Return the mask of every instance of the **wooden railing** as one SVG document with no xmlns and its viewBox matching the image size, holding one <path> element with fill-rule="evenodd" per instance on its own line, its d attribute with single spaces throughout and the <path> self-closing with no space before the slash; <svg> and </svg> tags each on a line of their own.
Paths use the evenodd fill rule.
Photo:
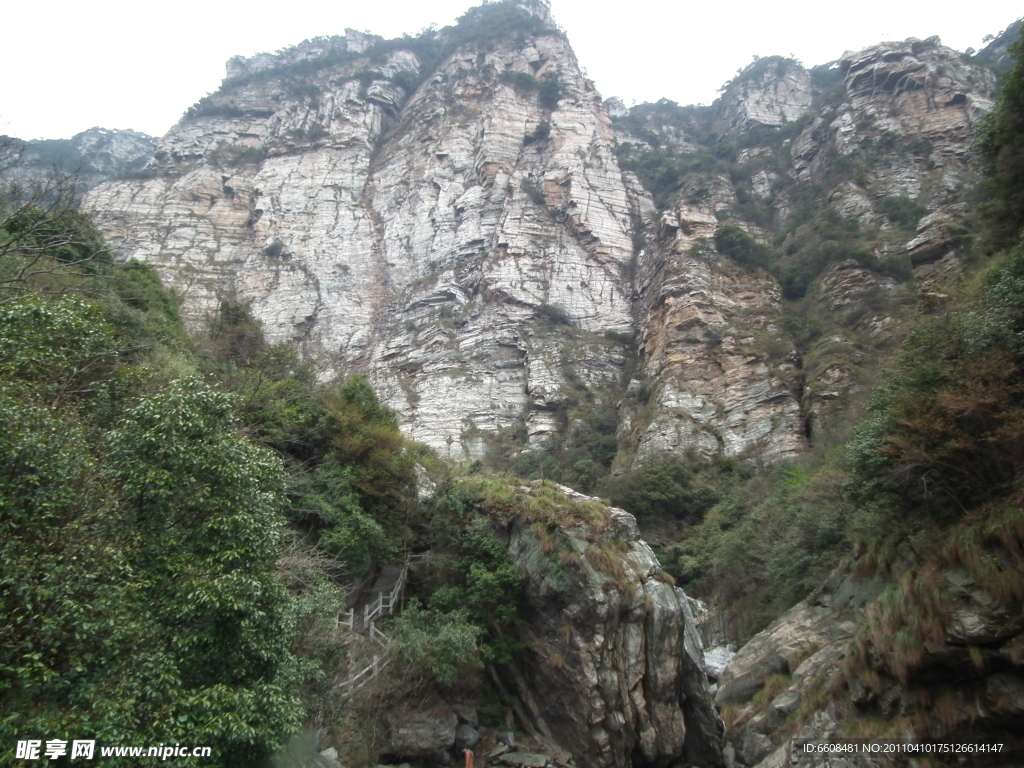
<svg viewBox="0 0 1024 768">
<path fill-rule="evenodd" d="M 349 688 L 353 691 L 357 690 L 374 678 L 387 663 L 383 652 L 390 642 L 389 638 L 375 626 L 374 620 L 377 616 L 394 614 L 408 579 L 408 572 L 411 563 L 424 561 L 426 557 L 425 553 L 407 557 L 398 578 L 390 591 L 386 593 L 380 593 L 374 601 L 364 606 L 363 617 L 363 627 L 368 638 L 378 643 L 382 648 L 382 652 L 375 654 L 371 662 L 359 672 L 335 686 L 336 690 Z M 351 608 L 337 617 L 337 625 L 351 632 L 355 632 L 355 609 Z"/>
</svg>

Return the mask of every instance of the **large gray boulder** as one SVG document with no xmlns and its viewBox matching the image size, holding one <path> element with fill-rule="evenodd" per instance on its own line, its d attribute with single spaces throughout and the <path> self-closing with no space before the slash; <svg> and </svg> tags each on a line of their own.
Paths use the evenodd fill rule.
<svg viewBox="0 0 1024 768">
<path fill-rule="evenodd" d="M 381 753 L 405 758 L 426 757 L 450 749 L 455 742 L 458 718 L 454 711 L 440 699 L 432 698 L 419 705 L 391 715 L 387 719 L 389 727 Z"/>
<path fill-rule="evenodd" d="M 683 590 L 673 587 L 648 545 L 640 539 L 634 517 L 561 487 L 567 498 L 586 503 L 590 511 L 574 523 L 551 527 L 511 515 L 501 520 L 514 566 L 525 576 L 528 623 L 521 632 L 528 650 L 514 671 L 525 716 L 542 736 L 568 750 L 582 768 L 626 768 L 637 757 L 649 765 L 667 765 L 681 761 L 703 765 L 721 765 L 721 724 L 709 692 L 700 640 Z"/>
</svg>

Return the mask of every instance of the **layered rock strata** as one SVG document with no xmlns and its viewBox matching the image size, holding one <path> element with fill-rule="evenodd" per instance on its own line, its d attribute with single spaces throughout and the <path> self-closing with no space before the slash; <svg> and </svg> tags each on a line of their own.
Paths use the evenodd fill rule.
<svg viewBox="0 0 1024 768">
<path fill-rule="evenodd" d="M 526 427 L 528 445 L 543 446 L 565 424 L 559 413 L 571 368 L 574 384 L 585 388 L 618 387 L 624 360 L 623 344 L 606 340 L 605 333 L 628 337 L 633 330 L 627 269 L 632 257 L 632 208 L 613 151 L 613 136 L 599 97 L 582 75 L 562 33 L 553 30 L 491 45 L 458 46 L 430 70 L 411 50 L 393 47 L 382 53 L 364 39 L 333 38 L 286 61 L 231 62 L 232 79 L 217 94 L 200 103 L 160 143 L 146 179 L 109 184 L 90 195 L 87 206 L 120 255 L 152 262 L 185 300 L 185 315 L 197 326 L 225 299 L 248 304 L 271 342 L 292 341 L 318 362 L 325 378 L 366 371 L 401 415 L 408 434 L 455 458 L 482 455 L 485 435 Z"/>
<path fill-rule="evenodd" d="M 780 329 L 780 297 L 777 282 L 764 272 L 741 268 L 717 254 L 710 244 L 717 222 L 709 210 L 682 205 L 662 216 L 660 235 L 640 254 L 637 279 L 644 369 L 650 392 L 629 426 L 636 444 L 635 462 L 641 463 L 657 454 L 694 448 L 707 455 L 719 453 L 772 461 L 806 450 L 803 420 L 795 384 L 797 369 L 793 348 Z"/>
<path fill-rule="evenodd" d="M 811 375 L 805 398 L 802 361 L 783 329 L 779 286 L 774 277 L 716 254 L 711 242 L 722 221 L 735 222 L 760 243 L 791 247 L 778 230 L 793 227 L 807 188 L 820 188 L 835 214 L 877 234 L 875 256 L 881 264 L 906 260 L 924 282 L 955 272 L 962 240 L 957 209 L 972 127 L 990 103 L 993 76 L 931 40 L 887 44 L 841 58 L 826 88 L 794 61 L 762 58 L 730 84 L 711 117 L 718 136 L 741 146 L 731 170 L 699 164 L 679 177 L 675 202 L 658 212 L 637 179 L 620 168 L 616 135 L 607 111 L 542 2 L 523 2 L 475 8 L 458 27 L 416 40 L 390 41 L 359 33 L 315 39 L 276 54 L 231 59 L 223 88 L 202 100 L 160 141 L 143 177 L 102 185 L 85 204 L 120 256 L 152 262 L 183 298 L 186 318 L 200 328 L 225 299 L 248 305 L 271 342 L 295 342 L 318 365 L 324 380 L 365 372 L 400 416 L 406 433 L 452 458 L 482 457 L 498 442 L 520 450 L 558 446 L 587 404 L 620 404 L 621 467 L 665 451 L 720 452 L 774 462 L 806 449 L 808 428 L 824 425 L 832 393 L 840 401 L 859 386 L 850 360 Z M 916 238 L 887 219 L 878 201 L 891 196 L 912 201 L 937 219 L 921 221 Z M 678 127 L 659 134 L 658 145 L 696 157 L 705 139 Z M 836 163 L 866 163 L 864 173 L 834 182 Z M 503 32 L 490 25 L 502 13 L 518 10 L 521 19 Z"/>
</svg>

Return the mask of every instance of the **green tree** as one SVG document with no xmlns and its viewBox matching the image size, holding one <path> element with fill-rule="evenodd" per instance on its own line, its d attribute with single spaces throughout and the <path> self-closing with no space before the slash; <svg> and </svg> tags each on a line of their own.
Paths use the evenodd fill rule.
<svg viewBox="0 0 1024 768">
<path fill-rule="evenodd" d="M 161 388 L 131 364 L 103 307 L 67 296 L 57 301 L 29 293 L 0 306 L 0 516 L 0 604 L 0 738 L 9 742 L 26 733 L 46 733 L 63 738 L 92 734 L 103 743 L 192 741 L 215 747 L 221 765 L 247 765 L 269 753 L 298 726 L 298 709 L 289 692 L 293 687 L 286 596 L 274 573 L 280 527 L 282 465 L 273 455 L 241 434 L 233 416 L 233 398 L 192 379 Z"/>
<path fill-rule="evenodd" d="M 340 465 L 350 468 L 351 483 L 361 496 L 364 508 L 382 523 L 389 521 L 398 523 L 405 511 L 407 501 L 415 479 L 412 457 L 406 449 L 406 441 L 398 428 L 398 418 L 392 409 L 381 403 L 371 385 L 361 376 L 352 376 L 339 388 L 324 395 L 321 400 L 326 413 L 325 422 L 330 446 L 329 455 Z"/>
<path fill-rule="evenodd" d="M 976 144 L 987 179 L 981 187 L 987 198 L 981 206 L 989 227 L 988 236 L 991 245 L 996 248 L 1009 247 L 1016 242 L 1024 223 L 1024 38 L 1020 38 L 1008 48 L 1016 61 L 1008 73 L 994 109 L 985 118 Z"/>
<path fill-rule="evenodd" d="M 108 440 L 109 462 L 139 542 L 132 566 L 142 583 L 149 623 L 159 632 L 162 650 L 175 683 L 158 694 L 177 722 L 188 723 L 196 741 L 218 746 L 224 764 L 245 765 L 277 748 L 286 735 L 298 728 L 297 704 L 288 693 L 289 639 L 283 625 L 286 595 L 273 573 L 280 542 L 283 473 L 280 461 L 269 451 L 240 435 L 233 420 L 233 398 L 194 380 L 174 383 L 168 391 L 140 398 L 129 409 Z"/>
</svg>

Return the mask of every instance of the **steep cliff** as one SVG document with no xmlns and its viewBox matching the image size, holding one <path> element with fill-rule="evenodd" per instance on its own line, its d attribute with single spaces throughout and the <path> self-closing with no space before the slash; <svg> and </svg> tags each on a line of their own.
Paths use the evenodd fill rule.
<svg viewBox="0 0 1024 768">
<path fill-rule="evenodd" d="M 67 140 L 12 141 L 20 153 L 20 161 L 16 167 L 4 167 L 4 176 L 9 180 L 15 178 L 23 181 L 44 180 L 55 172 L 65 176 L 71 176 L 82 192 L 103 182 L 122 177 L 140 169 L 150 160 L 156 141 L 153 137 L 131 130 L 110 130 L 96 127 L 82 132 Z"/>
<path fill-rule="evenodd" d="M 771 461 L 796 455 L 830 431 L 827 414 L 858 391 L 899 324 L 891 319 L 915 292 L 954 272 L 967 238 L 961 192 L 971 173 L 965 161 L 973 124 L 990 104 L 994 75 L 933 40 L 881 45 L 811 70 L 778 56 L 759 60 L 736 78 L 713 108 L 616 108 L 615 126 L 542 1 L 473 8 L 456 27 L 392 42 L 350 31 L 343 37 L 319 38 L 279 53 L 232 59 L 222 88 L 197 103 L 163 139 L 142 174 L 95 189 L 85 204 L 121 256 L 152 262 L 182 296 L 190 323 L 200 325 L 226 300 L 247 304 L 272 341 L 293 341 L 317 364 L 324 380 L 364 371 L 401 416 L 406 433 L 454 458 L 483 457 L 499 443 L 509 452 L 558 446 L 571 439 L 584 410 L 618 408 L 619 468 L 686 447 Z"/>
<path fill-rule="evenodd" d="M 863 390 L 877 362 L 900 336 L 900 314 L 918 298 L 942 292 L 934 286 L 955 273 L 970 241 L 966 192 L 974 173 L 967 163 L 973 128 L 990 105 L 995 78 L 991 71 L 931 39 L 882 44 L 808 71 L 793 59 L 761 58 L 737 75 L 712 107 L 679 107 L 669 101 L 617 111 L 618 154 L 625 167 L 636 172 L 659 206 L 640 255 L 637 286 L 646 365 L 658 406 L 644 423 L 645 437 L 637 441 L 640 455 L 689 443 L 767 458 L 797 454 L 810 440 L 831 439 L 829 412 Z M 713 265 L 700 286 L 700 263 Z"/>
<path fill-rule="evenodd" d="M 358 34 L 309 45 L 278 60 L 230 63 L 232 75 L 219 92 L 201 102 L 161 141 L 145 178 L 111 184 L 93 193 L 87 205 L 121 254 L 155 263 L 183 295 L 191 322 L 198 323 L 225 298 L 249 304 L 271 341 L 293 340 L 318 361 L 325 378 L 365 370 L 403 417 L 408 434 L 454 457 L 483 455 L 485 435 L 525 427 L 529 445 L 542 446 L 560 426 L 557 413 L 570 375 L 586 389 L 618 386 L 625 360 L 623 343 L 605 339 L 604 333 L 628 335 L 632 329 L 628 268 L 632 257 L 631 204 L 614 156 L 612 131 L 598 95 L 583 77 L 563 35 L 553 27 L 543 4 L 501 5 L 481 7 L 436 39 L 385 44 Z"/>
<path fill-rule="evenodd" d="M 691 764 L 721 765 L 722 726 L 709 693 L 701 643 L 686 596 L 667 576 L 648 545 L 640 539 L 634 516 L 562 486 L 539 481 L 480 503 L 507 550 L 511 565 L 524 577 L 520 617 L 513 630 L 524 648 L 502 673 L 518 696 L 517 717 L 525 730 L 570 752 L 577 765 L 587 768 L 672 765 L 681 759 Z"/>
</svg>

